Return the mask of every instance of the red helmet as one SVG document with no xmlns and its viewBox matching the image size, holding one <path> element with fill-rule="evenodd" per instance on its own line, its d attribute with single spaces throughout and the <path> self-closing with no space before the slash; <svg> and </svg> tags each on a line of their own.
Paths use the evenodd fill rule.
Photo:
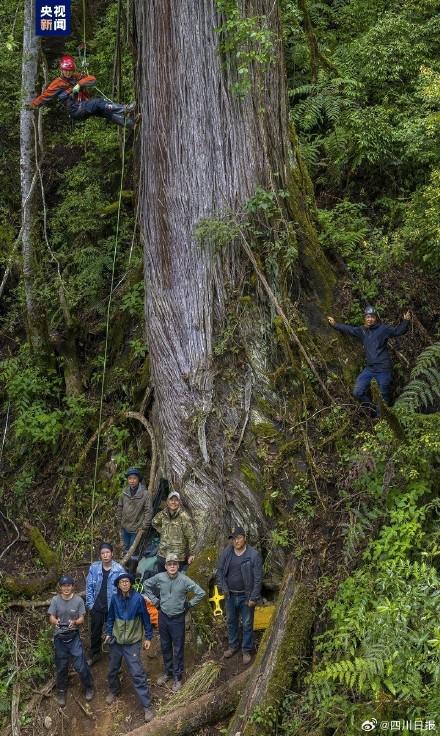
<svg viewBox="0 0 440 736">
<path fill-rule="evenodd" d="M 63 71 L 75 71 L 76 69 L 76 64 L 74 58 L 70 55 L 64 55 L 60 58 L 59 63 L 59 68 Z"/>
</svg>

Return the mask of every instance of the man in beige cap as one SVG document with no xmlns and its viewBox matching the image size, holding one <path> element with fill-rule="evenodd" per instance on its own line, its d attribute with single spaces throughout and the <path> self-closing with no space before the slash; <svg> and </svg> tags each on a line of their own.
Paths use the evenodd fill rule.
<svg viewBox="0 0 440 736">
<path fill-rule="evenodd" d="M 165 563 L 166 556 L 170 553 L 176 554 L 181 570 L 185 570 L 188 564 L 189 566 L 194 558 L 195 544 L 195 535 L 189 515 L 182 507 L 180 494 L 176 491 L 171 491 L 168 496 L 165 509 L 156 514 L 151 522 L 153 526 L 160 534 L 160 543 L 158 553 L 158 568 L 159 572 L 164 572 L 166 568 Z"/>
<path fill-rule="evenodd" d="M 173 691 L 177 693 L 181 686 L 184 668 L 185 616 L 186 611 L 195 606 L 206 594 L 200 586 L 179 570 L 179 559 L 176 553 L 168 553 L 165 560 L 165 572 L 159 573 L 144 582 L 144 590 L 147 598 L 155 607 L 159 608 L 159 633 L 165 673 L 157 681 L 157 685 L 163 685 L 173 679 Z M 190 601 L 186 596 L 189 592 L 194 594 Z"/>
</svg>

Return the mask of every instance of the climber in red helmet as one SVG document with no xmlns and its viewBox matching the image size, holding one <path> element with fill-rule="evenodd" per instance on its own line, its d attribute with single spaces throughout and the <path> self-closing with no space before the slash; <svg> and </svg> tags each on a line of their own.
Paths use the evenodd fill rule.
<svg viewBox="0 0 440 736">
<path fill-rule="evenodd" d="M 33 109 L 49 103 L 53 100 L 58 100 L 67 108 L 70 118 L 74 120 L 84 120 L 91 116 L 103 117 L 121 126 L 132 128 L 135 124 L 131 115 L 134 105 L 125 106 L 102 98 L 90 97 L 88 90 L 96 84 L 96 77 L 89 75 L 83 75 L 77 72 L 74 58 L 69 55 L 63 55 L 59 61 L 60 76 L 55 79 L 44 89 L 42 93 L 29 103 Z"/>
</svg>

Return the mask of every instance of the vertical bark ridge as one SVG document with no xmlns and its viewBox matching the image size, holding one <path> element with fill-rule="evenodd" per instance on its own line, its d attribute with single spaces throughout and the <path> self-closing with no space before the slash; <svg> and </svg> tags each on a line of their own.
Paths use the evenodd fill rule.
<svg viewBox="0 0 440 736">
<path fill-rule="evenodd" d="M 238 271 L 234 247 L 221 257 L 195 240 L 194 229 L 199 221 L 229 209 L 237 210 L 253 195 L 257 186 L 270 187 L 274 172 L 278 174 L 277 185 L 282 188 L 289 159 L 285 92 L 282 58 L 267 69 L 252 71 L 253 91 L 242 99 L 231 91 L 230 81 L 235 75 L 233 64 L 221 60 L 218 28 L 222 22 L 217 13 L 214 0 L 182 0 L 177 4 L 166 0 L 151 0 L 147 5 L 140 0 L 136 4 L 138 48 L 137 79 L 141 115 L 140 138 L 140 226 L 144 244 L 146 292 L 146 321 L 162 452 L 170 477 L 183 491 L 201 527 L 212 508 L 218 509 L 219 523 L 225 509 L 231 502 L 241 520 L 257 512 L 257 503 L 243 483 L 235 482 L 227 495 L 224 490 L 224 445 L 221 426 L 214 428 L 213 409 L 215 371 L 212 342 L 214 322 L 224 315 L 224 285 L 226 276 L 233 287 Z M 275 38 L 279 38 L 279 22 L 276 4 L 271 0 L 254 0 L 246 3 L 246 10 L 254 15 L 268 14 Z"/>
</svg>

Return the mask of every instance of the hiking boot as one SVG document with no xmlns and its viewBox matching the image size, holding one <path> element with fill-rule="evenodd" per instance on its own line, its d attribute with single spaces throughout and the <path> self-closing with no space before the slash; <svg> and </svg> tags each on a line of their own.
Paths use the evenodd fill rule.
<svg viewBox="0 0 440 736">
<path fill-rule="evenodd" d="M 64 691 L 57 691 L 55 698 L 56 701 L 59 706 L 64 707 L 66 704 L 66 695 Z"/>
<path fill-rule="evenodd" d="M 95 694 L 94 689 L 92 688 L 87 688 L 85 692 L 85 700 L 87 701 L 91 701 L 93 698 Z"/>
<path fill-rule="evenodd" d="M 179 692 L 182 687 L 182 683 L 181 680 L 177 680 L 177 679 L 173 681 L 172 691 L 175 693 Z"/>
<path fill-rule="evenodd" d="M 110 692 L 106 697 L 105 701 L 106 703 L 106 704 L 110 705 L 117 699 L 118 695 L 114 693 Z"/>
<path fill-rule="evenodd" d="M 171 676 L 166 673 L 157 678 L 156 683 L 158 686 L 162 686 L 166 684 L 171 678 Z"/>
<path fill-rule="evenodd" d="M 234 648 L 230 647 L 231 648 L 226 649 L 223 654 L 223 658 L 227 659 L 232 657 L 233 656 L 239 651 L 238 648 Z"/>
<path fill-rule="evenodd" d="M 242 660 L 244 665 L 248 665 L 251 661 L 252 658 L 250 653 L 245 651 L 246 652 L 243 652 Z"/>
<path fill-rule="evenodd" d="M 144 720 L 145 722 L 149 722 L 153 720 L 154 718 L 154 713 L 152 709 L 151 708 L 148 708 L 144 709 Z"/>
</svg>

